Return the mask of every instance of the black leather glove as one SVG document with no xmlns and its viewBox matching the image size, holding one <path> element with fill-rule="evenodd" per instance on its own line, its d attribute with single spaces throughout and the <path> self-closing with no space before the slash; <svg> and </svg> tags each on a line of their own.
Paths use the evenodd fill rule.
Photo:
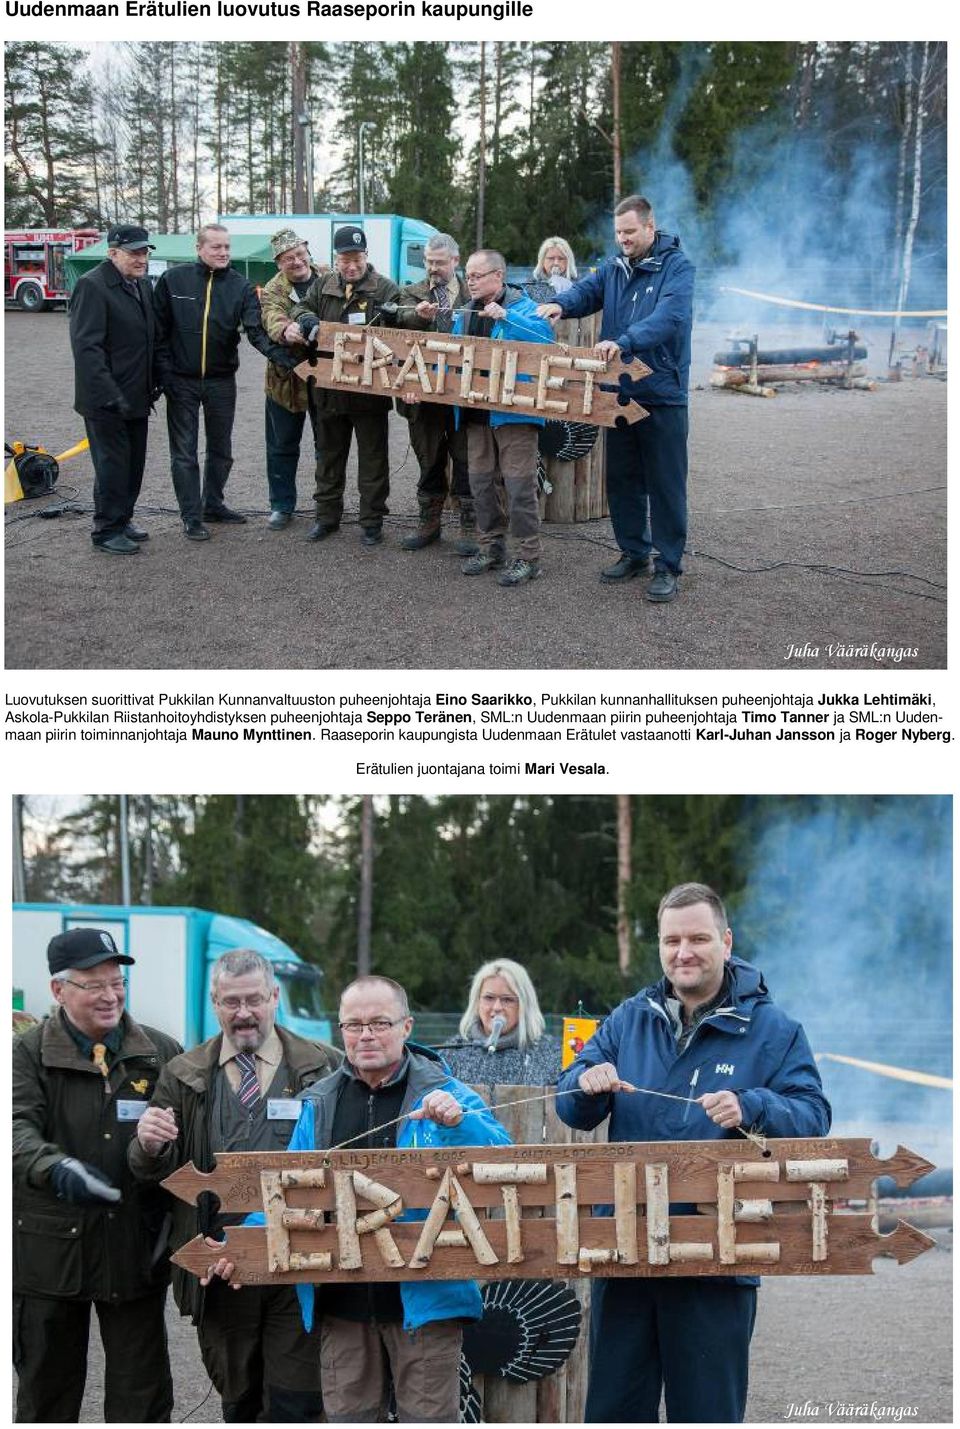
<svg viewBox="0 0 960 1429">
<path fill-rule="evenodd" d="M 53 1166 L 50 1174 L 51 1184 L 57 1198 L 74 1205 L 99 1205 L 105 1202 L 118 1202 L 121 1198 L 121 1192 L 104 1179 L 100 1170 L 74 1158 L 66 1158 Z"/>
<path fill-rule="evenodd" d="M 319 328 L 319 318 L 312 314 L 301 314 L 296 320 L 303 336 L 304 342 L 308 343 L 312 342 L 315 338 Z"/>
</svg>

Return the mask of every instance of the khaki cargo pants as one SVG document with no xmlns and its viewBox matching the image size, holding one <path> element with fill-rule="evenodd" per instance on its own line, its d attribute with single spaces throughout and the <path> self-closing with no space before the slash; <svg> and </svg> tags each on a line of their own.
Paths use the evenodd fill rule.
<svg viewBox="0 0 960 1429">
<path fill-rule="evenodd" d="M 481 551 L 487 550 L 494 541 L 503 539 L 508 529 L 518 543 L 518 549 L 514 554 L 531 561 L 539 561 L 541 554 L 540 523 L 537 481 L 537 457 L 539 428 L 530 422 L 505 424 L 496 428 L 480 423 L 467 423 L 469 481 L 477 519 L 477 536 Z"/>
<path fill-rule="evenodd" d="M 459 1323 L 438 1320 L 408 1334 L 400 1323 L 355 1322 L 324 1315 L 321 1327 L 321 1374 L 324 1408 L 328 1422 L 383 1422 L 386 1415 L 389 1379 L 393 1380 L 399 1421 L 409 1423 L 457 1423 L 459 1416 L 459 1370 L 463 1331 Z"/>
</svg>

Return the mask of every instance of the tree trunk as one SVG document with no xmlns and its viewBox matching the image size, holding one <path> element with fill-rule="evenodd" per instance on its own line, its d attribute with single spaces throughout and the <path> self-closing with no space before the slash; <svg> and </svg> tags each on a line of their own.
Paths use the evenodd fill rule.
<svg viewBox="0 0 960 1429">
<path fill-rule="evenodd" d="M 913 151 L 913 182 L 911 210 L 904 238 L 900 282 L 896 307 L 898 315 L 895 319 L 891 337 L 890 360 L 894 358 L 900 330 L 900 313 L 906 303 L 911 274 L 913 244 L 919 216 L 922 182 L 922 160 L 925 94 L 929 59 L 929 42 L 924 42 L 921 68 L 916 97 L 915 137 Z"/>
<path fill-rule="evenodd" d="M 817 42 L 808 42 L 802 46 L 800 65 L 800 74 L 797 104 L 795 114 L 795 121 L 797 129 L 806 129 L 809 119 L 813 87 L 816 72 Z"/>
<path fill-rule="evenodd" d="M 307 211 L 306 176 L 305 126 L 299 123 L 299 115 L 307 111 L 305 46 L 301 43 L 291 42 L 290 47 L 292 110 L 292 137 L 294 161 L 293 200 L 293 213 L 302 213 Z"/>
<path fill-rule="evenodd" d="M 178 139 L 178 105 L 176 85 L 176 58 L 178 48 L 176 44 L 171 44 L 169 52 L 169 94 L 171 131 L 170 138 L 170 205 L 171 231 L 177 232 L 179 228 Z"/>
<path fill-rule="evenodd" d="M 148 795 L 144 799 L 144 846 L 143 869 L 143 890 L 142 895 L 144 904 L 148 906 L 153 904 L 154 870 L 155 865 L 153 841 L 153 804 L 152 797 Z"/>
<path fill-rule="evenodd" d="M 479 100 L 480 104 L 479 117 L 477 196 L 476 246 L 478 250 L 483 248 L 485 216 L 486 153 L 486 42 L 480 42 Z"/>
<path fill-rule="evenodd" d="M 631 862 L 632 832 L 631 799 L 629 795 L 618 795 L 617 800 L 617 844 L 618 848 L 617 923 L 618 963 L 621 974 L 625 976 L 629 973 L 631 958 L 631 945 L 629 907 L 629 893 L 631 881 Z"/>
<path fill-rule="evenodd" d="M 614 208 L 619 203 L 622 195 L 621 110 L 620 98 L 621 78 L 621 42 L 613 42 L 611 46 L 612 125 L 613 170 Z"/>
<path fill-rule="evenodd" d="M 892 275 L 895 293 L 899 282 L 902 250 L 906 186 L 908 144 L 913 121 L 912 102 L 913 72 L 913 42 L 907 42 L 904 63 L 905 69 L 900 144 L 899 142 L 893 250 Z"/>
<path fill-rule="evenodd" d="M 357 976 L 366 976 L 371 970 L 372 897 L 373 893 L 374 839 L 373 804 L 372 796 L 366 795 L 361 798 L 361 856 L 357 932 Z"/>
</svg>

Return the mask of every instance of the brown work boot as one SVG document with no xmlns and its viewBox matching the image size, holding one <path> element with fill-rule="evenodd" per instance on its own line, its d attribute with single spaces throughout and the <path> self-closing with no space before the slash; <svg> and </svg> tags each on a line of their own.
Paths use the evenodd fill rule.
<svg viewBox="0 0 960 1429">
<path fill-rule="evenodd" d="M 476 519 L 474 505 L 472 497 L 464 496 L 459 498 L 460 514 L 460 538 L 454 543 L 457 554 L 464 556 L 473 556 L 480 550 L 476 537 Z"/>
<path fill-rule="evenodd" d="M 419 522 L 416 531 L 401 541 L 401 548 L 405 550 L 419 550 L 440 539 L 441 533 L 441 522 L 443 507 L 443 498 L 420 502 Z"/>
</svg>

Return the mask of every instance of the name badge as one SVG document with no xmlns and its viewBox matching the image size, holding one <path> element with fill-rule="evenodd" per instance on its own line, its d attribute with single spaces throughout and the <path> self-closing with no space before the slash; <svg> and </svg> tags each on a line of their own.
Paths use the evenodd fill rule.
<svg viewBox="0 0 960 1429">
<path fill-rule="evenodd" d="M 267 1102 L 267 1120 L 298 1120 L 303 1104 L 293 1098 L 269 1098 Z"/>
<path fill-rule="evenodd" d="M 347 315 L 347 323 L 354 325 L 364 325 L 366 321 L 366 316 L 365 312 L 352 312 Z"/>
<path fill-rule="evenodd" d="M 137 1122 L 148 1107 L 148 1102 L 141 1100 L 125 1100 L 121 1099 L 116 1102 L 117 1122 Z"/>
</svg>

